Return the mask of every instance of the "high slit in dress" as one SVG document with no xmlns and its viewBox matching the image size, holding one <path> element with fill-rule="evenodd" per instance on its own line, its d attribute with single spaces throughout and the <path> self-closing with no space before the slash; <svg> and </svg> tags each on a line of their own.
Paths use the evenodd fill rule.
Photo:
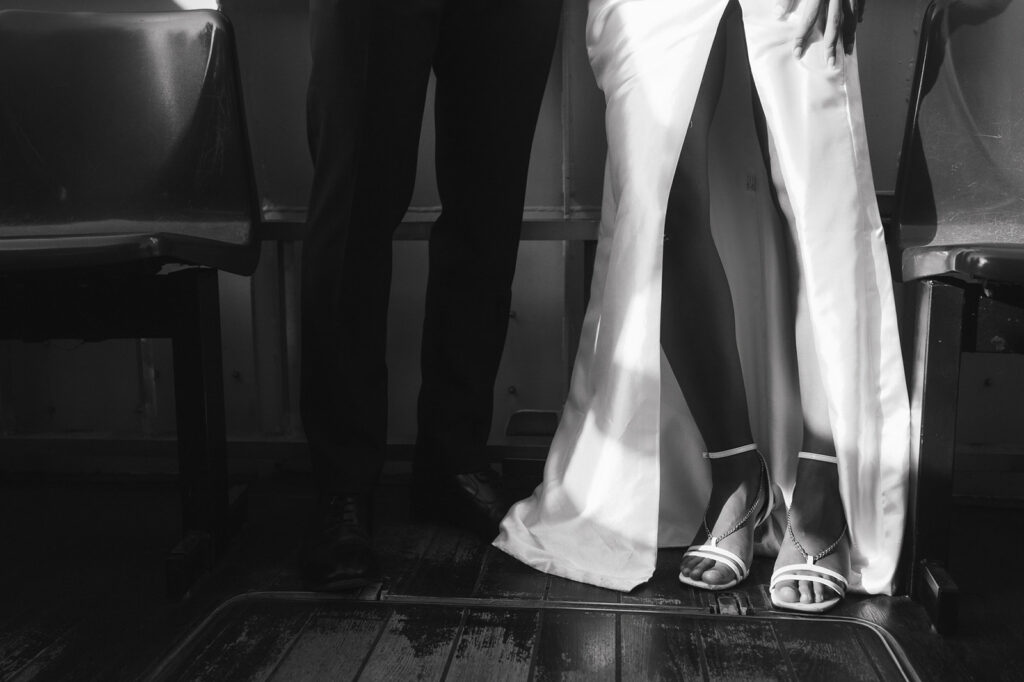
<svg viewBox="0 0 1024 682">
<path fill-rule="evenodd" d="M 699 457 L 703 444 L 659 344 L 663 237 L 668 196 L 709 53 L 729 0 L 591 0 L 586 29 L 589 58 L 606 103 L 607 156 L 601 221 L 591 294 L 566 405 L 546 462 L 543 484 L 508 512 L 494 545 L 535 568 L 564 577 L 626 592 L 647 581 L 654 571 L 658 547 L 686 545 L 698 529 L 710 486 L 708 464 Z M 839 462 L 840 489 L 852 541 L 852 591 L 891 594 L 903 534 L 909 463 L 909 408 L 888 259 L 871 176 L 855 55 L 837 49 L 836 65 L 828 66 L 819 34 L 800 59 L 794 53 L 797 17 L 777 18 L 774 0 L 740 0 L 746 56 L 772 142 L 771 177 L 783 216 L 781 236 L 763 228 L 772 220 L 748 221 L 736 207 L 751 201 L 727 185 L 726 200 L 712 200 L 712 223 L 736 300 L 737 336 L 754 435 L 786 500 L 791 494 L 801 430 L 792 321 L 787 315 L 787 282 L 798 281 L 808 314 L 801 361 L 818 363 Z M 758 548 L 769 553 L 781 543 L 785 511 L 781 503 Z M 726 160 L 711 157 L 716 173 L 735 185 Z M 784 243 L 791 243 L 792 261 L 787 267 Z"/>
</svg>

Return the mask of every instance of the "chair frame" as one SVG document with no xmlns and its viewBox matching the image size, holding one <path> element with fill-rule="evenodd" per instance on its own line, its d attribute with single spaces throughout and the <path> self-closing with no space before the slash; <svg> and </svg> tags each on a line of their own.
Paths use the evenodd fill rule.
<svg viewBox="0 0 1024 682">
<path fill-rule="evenodd" d="M 957 418 L 962 353 L 997 350 L 989 347 L 978 321 L 993 318 L 987 315 L 990 307 L 1004 303 L 1017 308 L 1017 314 L 998 323 L 1024 330 L 1024 282 L 998 280 L 1000 274 L 1020 272 L 1019 264 L 1024 257 L 1024 245 L 1002 244 L 996 246 L 970 245 L 951 261 L 952 273 L 906 280 L 905 350 L 908 366 L 915 439 L 912 446 L 915 463 L 901 582 L 910 595 L 925 605 L 938 632 L 945 634 L 955 632 L 959 607 L 959 591 L 948 570 L 953 500 L 953 479 L 957 437 Z M 913 148 L 924 91 L 925 71 L 930 65 L 934 28 L 942 13 L 934 1 L 925 9 L 897 182 L 896 236 L 902 234 L 906 188 L 915 169 Z M 903 249 L 897 248 L 894 271 L 903 272 Z"/>
<path fill-rule="evenodd" d="M 106 339 L 168 338 L 172 341 L 181 505 L 181 539 L 165 558 L 167 597 L 180 599 L 223 554 L 231 537 L 246 517 L 245 486 L 229 486 L 226 455 L 226 437 L 218 269 L 201 263 L 177 261 L 174 240 L 163 244 L 161 235 L 155 235 L 151 250 L 120 251 L 105 256 L 82 239 L 81 262 L 76 266 L 75 248 L 68 248 L 68 240 L 55 240 L 51 265 L 33 270 L 37 263 L 46 263 L 45 250 L 36 249 L 31 261 L 18 260 L 16 252 L 4 261 L 11 267 L 0 268 L 0 338 L 34 341 L 57 338 Z M 221 255 L 231 267 L 254 268 L 259 246 L 256 240 L 259 211 L 234 38 L 230 24 L 224 14 L 212 12 L 223 26 L 237 104 L 240 150 L 247 182 L 253 242 L 239 247 L 231 246 Z M 191 255 L 187 241 L 184 253 Z"/>
</svg>

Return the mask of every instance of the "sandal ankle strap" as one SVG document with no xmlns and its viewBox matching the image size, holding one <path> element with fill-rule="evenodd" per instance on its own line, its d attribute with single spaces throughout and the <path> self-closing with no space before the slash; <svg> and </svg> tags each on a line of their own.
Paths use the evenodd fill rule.
<svg viewBox="0 0 1024 682">
<path fill-rule="evenodd" d="M 771 483 L 768 477 L 767 465 L 763 458 L 759 458 L 760 467 L 757 488 L 757 493 L 753 502 L 744 515 L 734 526 L 723 534 L 715 537 L 712 530 L 707 522 L 706 509 L 703 518 L 703 526 L 708 538 L 706 542 L 714 546 L 737 531 L 745 525 L 756 512 L 758 508 L 766 503 L 762 499 L 762 488 L 766 489 L 767 500 L 770 504 L 771 496 Z"/>
<path fill-rule="evenodd" d="M 750 451 L 757 450 L 758 447 L 756 443 L 749 444 L 726 450 L 714 452 L 706 451 L 702 454 L 705 459 L 719 459 Z"/>
<path fill-rule="evenodd" d="M 848 530 L 848 524 L 844 522 L 843 527 L 838 537 L 827 547 L 821 551 L 813 555 L 809 554 L 796 536 L 792 523 L 792 506 L 787 511 L 787 533 L 794 543 L 799 552 L 803 555 L 808 565 L 813 565 L 822 559 L 832 554 L 846 535 Z"/>
<path fill-rule="evenodd" d="M 802 451 L 798 453 L 798 459 L 806 459 L 835 464 L 838 462 L 837 457 L 833 455 L 827 455 L 815 453 L 803 452 Z"/>
</svg>

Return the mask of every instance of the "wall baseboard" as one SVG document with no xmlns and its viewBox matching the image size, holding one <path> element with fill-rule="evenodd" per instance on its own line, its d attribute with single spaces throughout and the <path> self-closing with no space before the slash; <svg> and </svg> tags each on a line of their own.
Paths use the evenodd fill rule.
<svg viewBox="0 0 1024 682">
<path fill-rule="evenodd" d="M 41 436 L 37 437 L 0 437 L 0 476 L 15 474 L 58 476 L 96 476 L 156 478 L 172 478 L 177 476 L 177 442 L 171 438 L 154 438 L 150 439 L 85 436 Z M 229 440 L 227 444 L 228 468 L 233 479 L 257 478 L 280 474 L 310 474 L 311 470 L 306 443 L 297 439 Z M 548 446 L 530 443 L 523 445 L 503 445 L 487 446 L 489 459 L 492 463 L 515 462 L 514 466 L 532 468 L 542 467 Z M 411 444 L 391 444 L 384 470 L 388 474 L 410 473 L 415 447 Z"/>
</svg>

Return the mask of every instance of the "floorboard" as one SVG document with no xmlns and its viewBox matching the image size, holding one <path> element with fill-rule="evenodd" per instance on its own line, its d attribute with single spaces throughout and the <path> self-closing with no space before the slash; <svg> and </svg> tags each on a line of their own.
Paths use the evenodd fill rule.
<svg viewBox="0 0 1024 682">
<path fill-rule="evenodd" d="M 27 608 L 16 617 L 12 618 L 0 628 L 0 680 L 12 679 L 17 672 L 40 668 L 39 663 L 47 659 L 43 654 L 63 641 L 75 623 L 67 614 L 56 608 L 44 609 Z"/>
<path fill-rule="evenodd" d="M 358 679 L 371 681 L 412 680 L 434 680 L 441 679 L 447 666 L 454 643 L 459 635 L 462 617 L 460 611 L 413 607 L 392 614 L 379 641 L 371 653 Z"/>
<path fill-rule="evenodd" d="M 713 679 L 735 679 L 790 680 L 795 678 L 786 659 L 778 655 L 778 644 L 771 630 L 764 627 L 759 623 L 740 623 L 733 621 L 719 621 L 707 619 L 700 622 L 699 633 L 709 677 Z"/>
<path fill-rule="evenodd" d="M 270 593 L 247 594 L 228 601 L 157 668 L 155 680 L 199 680 L 222 679 L 314 681 L 321 679 L 380 679 L 390 674 L 402 679 L 486 680 L 579 679 L 637 680 L 664 679 L 896 680 L 904 678 L 904 664 L 894 656 L 889 636 L 864 622 L 829 618 L 810 620 L 771 614 L 756 616 L 705 614 L 662 605 L 595 605 L 553 601 L 436 599 L 364 600 L 299 593 Z"/>
<path fill-rule="evenodd" d="M 540 627 L 541 634 L 533 671 L 535 680 L 577 680 L 596 681 L 617 679 L 617 623 L 615 614 L 590 611 L 555 611 L 544 613 Z"/>
<path fill-rule="evenodd" d="M 859 637 L 861 628 L 841 625 L 825 630 L 812 620 L 780 620 L 772 625 L 786 654 L 791 669 L 798 679 L 861 682 L 874 682 L 895 679 L 899 676 L 899 670 L 893 667 L 891 660 L 878 660 L 877 647 L 869 648 L 862 645 Z M 857 642 L 859 646 L 850 646 L 850 642 Z"/>
<path fill-rule="evenodd" d="M 537 634 L 541 615 L 533 611 L 521 609 L 500 610 L 470 610 L 465 615 L 461 636 L 457 643 L 445 679 L 472 682 L 483 680 L 491 682 L 515 682 L 529 678 L 534 649 L 538 640 Z"/>
<path fill-rule="evenodd" d="M 715 597 L 710 593 L 683 584 L 678 580 L 679 568 L 683 553 L 683 549 L 662 549 L 658 554 L 655 573 L 651 580 L 621 597 L 622 603 L 676 605 L 682 607 L 695 608 L 707 611 L 715 602 Z"/>
<path fill-rule="evenodd" d="M 293 682 L 297 680 L 351 680 L 355 679 L 381 635 L 388 621 L 386 612 L 372 608 L 345 610 L 324 606 L 317 610 L 307 622 L 289 650 L 267 678 L 274 682 Z"/>
<path fill-rule="evenodd" d="M 416 520 L 409 515 L 407 477 L 389 477 L 377 495 L 375 546 L 385 575 L 382 587 L 349 593 L 342 602 L 309 602 L 296 569 L 301 533 L 316 503 L 308 477 L 278 474 L 251 481 L 248 522 L 221 562 L 182 602 L 168 602 L 163 595 L 163 558 L 178 534 L 178 493 L 168 481 L 0 478 L 0 534 L 6 546 L 0 568 L 0 680 L 249 679 L 257 680 L 450 678 L 474 679 L 496 662 L 506 679 L 667 679 L 744 675 L 782 679 L 893 679 L 895 665 L 886 652 L 887 641 L 927 680 L 1024 680 L 1024 585 L 1014 580 L 994 580 L 975 570 L 977 549 L 984 546 L 988 565 L 1002 566 L 1001 579 L 1024 559 L 1022 546 L 1006 540 L 1024 535 L 1024 511 L 965 507 L 954 514 L 952 572 L 962 588 L 961 625 L 958 634 L 941 638 L 932 631 L 922 608 L 905 598 L 849 596 L 832 615 L 887 629 L 890 641 L 866 627 L 854 628 L 840 638 L 857 644 L 844 648 L 812 621 L 779 618 L 771 609 L 765 589 L 772 567 L 770 559 L 756 559 L 748 582 L 718 595 L 681 586 L 676 577 L 681 550 L 662 550 L 653 580 L 628 595 L 554 578 L 524 566 L 469 533 Z M 168 677 L 166 663 L 220 606 L 270 592 L 283 602 L 225 624 L 205 653 L 195 651 Z M 349 601 L 368 598 L 365 608 L 353 611 Z M 729 614 L 755 618 L 737 625 Z"/>
<path fill-rule="evenodd" d="M 179 672 L 176 679 L 191 680 L 198 682 L 218 682 L 231 679 L 265 680 L 271 675 L 311 617 L 305 605 L 287 603 L 267 614 L 262 610 L 251 613 L 236 613 L 236 619 L 220 623 L 217 634 L 203 650 L 197 652 L 189 665 Z"/>
<path fill-rule="evenodd" d="M 546 597 L 549 580 L 549 576 L 528 566 L 499 550 L 492 548 L 488 552 L 484 560 L 474 594 L 476 598 L 491 599 L 513 598 L 542 600 Z"/>
<path fill-rule="evenodd" d="M 551 576 L 548 586 L 547 599 L 553 601 L 575 602 L 599 604 L 618 603 L 622 597 L 621 593 L 616 591 L 578 582 L 555 576 Z"/>
<path fill-rule="evenodd" d="M 703 679 L 707 677 L 707 668 L 703 655 L 697 621 L 677 618 L 668 615 L 648 617 L 626 614 L 620 619 L 621 673 L 622 679 L 653 680 L 666 680 Z"/>
<path fill-rule="evenodd" d="M 470 597 L 474 593 L 482 564 L 489 546 L 472 533 L 448 527 L 438 527 L 434 533 L 430 543 L 413 569 L 393 584 L 389 591 L 389 597 Z"/>
</svg>

